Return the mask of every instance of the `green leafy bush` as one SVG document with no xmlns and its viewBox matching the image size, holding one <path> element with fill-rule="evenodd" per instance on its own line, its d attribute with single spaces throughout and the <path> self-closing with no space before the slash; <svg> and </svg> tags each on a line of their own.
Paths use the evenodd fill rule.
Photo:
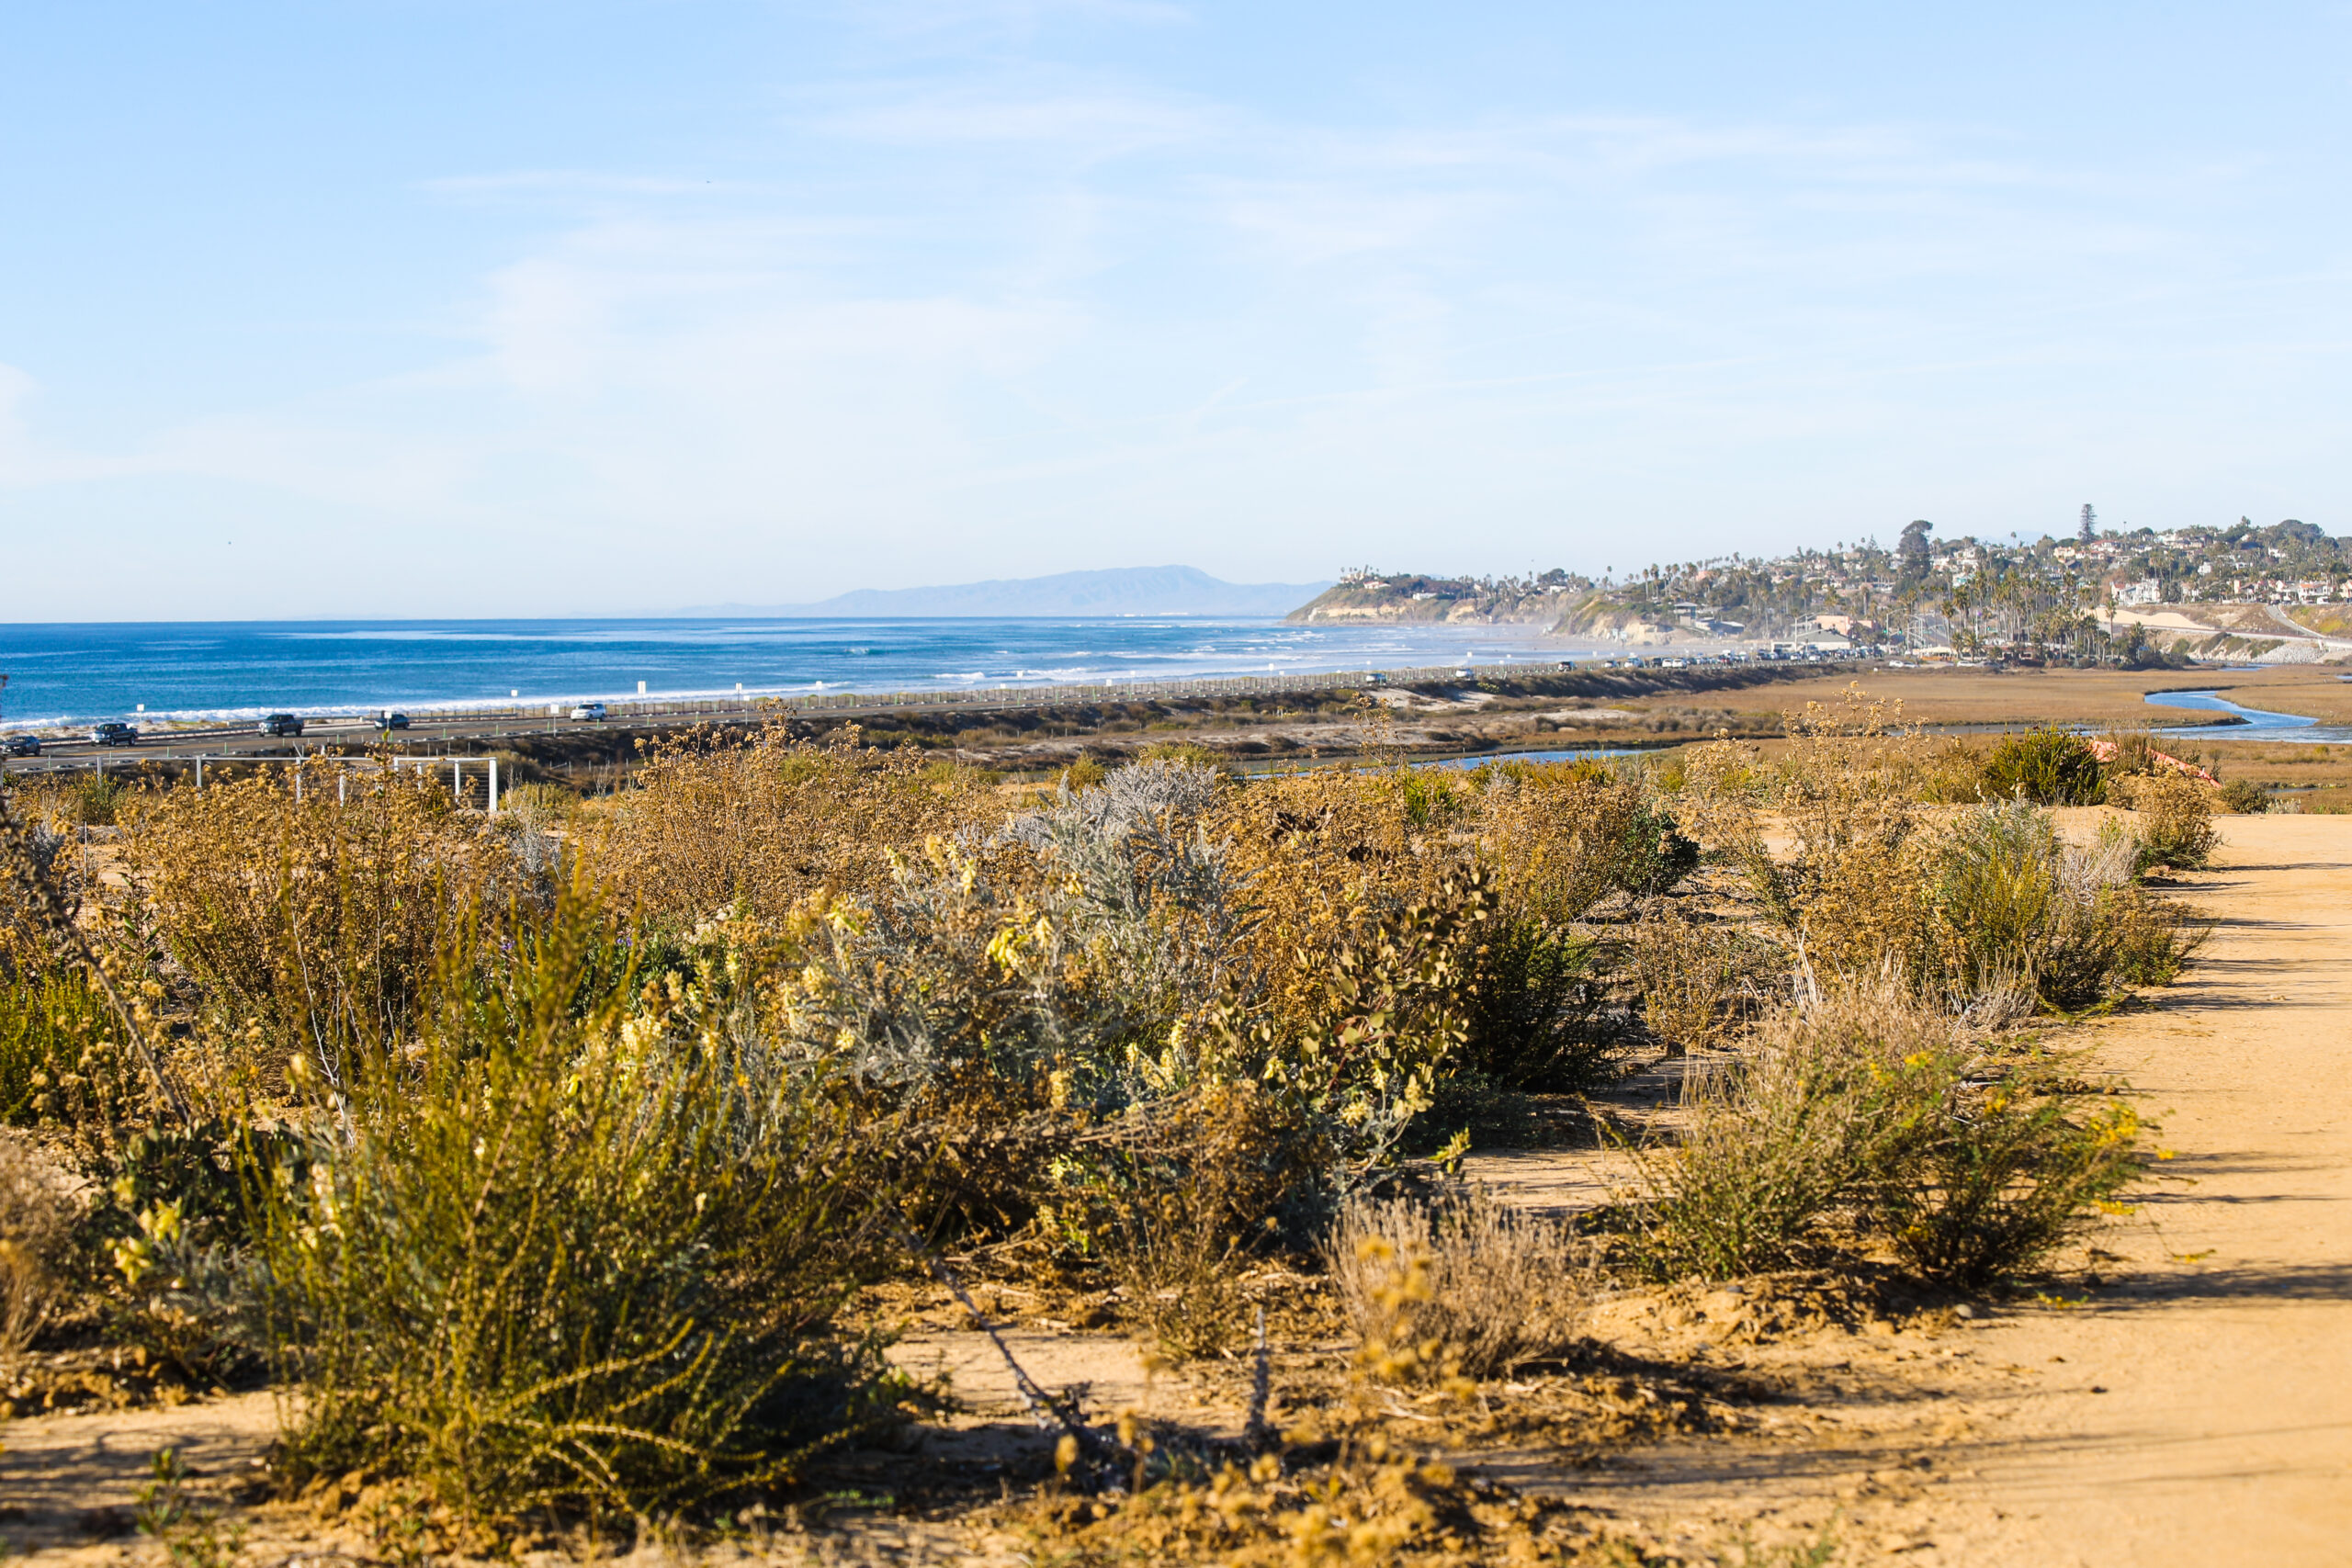
<svg viewBox="0 0 2352 1568">
<path fill-rule="evenodd" d="M 82 1054 L 101 1028 L 112 1021 L 104 999 L 80 969 L 58 965 L 8 975 L 0 971 L 0 1122 L 23 1127 L 58 1114 L 63 1108 L 60 1096 L 75 1087 L 65 1082 L 77 1072 Z"/>
<path fill-rule="evenodd" d="M 2264 814 L 2271 809 L 2271 798 L 2267 792 L 2249 780 L 2235 779 L 2223 784 L 2219 800 L 2226 810 L 2238 814 Z"/>
<path fill-rule="evenodd" d="M 2141 1179 L 2145 1164 L 2137 1113 L 2124 1101 L 2099 1102 L 2040 1081 L 2030 1071 L 2002 1071 L 1989 1084 L 1965 1077 L 1971 1064 L 1957 1064 L 1936 1076 L 1934 1112 L 1908 1120 L 1909 1134 L 1893 1147 L 1870 1192 L 1870 1218 L 1892 1236 L 1899 1255 L 1921 1274 L 1967 1286 L 1983 1285 L 2046 1257 L 2096 1219 L 2098 1213 Z"/>
<path fill-rule="evenodd" d="M 1465 1035 L 1451 1066 L 1453 1072 L 1471 1074 L 1499 1089 L 1539 1092 L 1578 1092 L 1604 1083 L 1614 1071 L 1615 1048 L 1595 1027 L 1598 966 L 1592 941 L 1532 916 L 1497 921 L 1471 960 Z"/>
<path fill-rule="evenodd" d="M 1634 1260 L 1652 1276 L 1729 1278 L 1803 1261 L 1819 1240 L 1824 1224 L 1911 1135 L 1907 1124 L 1928 1097 L 1905 1080 L 1944 1062 L 1957 1051 L 1954 1023 L 1910 1005 L 1893 986 L 1837 994 L 1807 1010 L 1783 1010 L 1762 1020 L 1741 1056 L 1710 1063 L 1683 1080 L 1687 1134 L 1665 1148 L 1635 1149 L 1641 1191 L 1631 1212 Z"/>
<path fill-rule="evenodd" d="M 2170 978 L 2201 934 L 2179 908 L 2132 882 L 2145 850 L 2140 840 L 2110 821 L 2086 846 L 2064 843 L 2046 814 L 2021 802 L 1979 806 L 1959 813 L 1935 845 L 1928 865 L 1928 897 L 1937 919 L 1947 993 L 1962 1005 L 2014 984 L 2039 1003 L 2064 1008 L 2084 1007 L 2135 986 Z"/>
<path fill-rule="evenodd" d="M 2102 799 L 2106 780 L 2099 761 L 2086 739 L 2069 731 L 2041 729 L 2006 738 L 1985 761 L 1981 776 L 1982 795 L 1992 800 L 2025 800 L 2040 806 L 2072 806 L 2094 804 Z"/>
</svg>

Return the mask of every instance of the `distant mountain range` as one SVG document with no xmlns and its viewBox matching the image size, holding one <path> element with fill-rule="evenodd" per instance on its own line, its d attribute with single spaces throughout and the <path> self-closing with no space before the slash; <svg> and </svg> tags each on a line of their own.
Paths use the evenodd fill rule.
<svg viewBox="0 0 2352 1568">
<path fill-rule="evenodd" d="M 893 590 L 859 590 L 817 603 L 767 605 L 731 604 L 694 607 L 681 613 L 697 616 L 832 617 L 916 617 L 1193 615 L 1280 617 L 1303 605 L 1332 584 L 1232 584 L 1184 565 L 1069 572 L 1035 578 Z"/>
</svg>

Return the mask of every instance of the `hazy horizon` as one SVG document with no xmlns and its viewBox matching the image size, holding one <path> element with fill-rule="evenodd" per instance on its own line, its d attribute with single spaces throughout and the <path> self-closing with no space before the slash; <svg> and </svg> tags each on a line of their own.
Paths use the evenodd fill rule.
<svg viewBox="0 0 2352 1568">
<path fill-rule="evenodd" d="M 891 0 L 854 7 L 708 0 L 320 6 L 269 0 L 199 9 L 132 3 L 23 10 L 0 68 L 0 179 L 14 223 L 0 262 L 0 540 L 17 595 L 62 620 L 633 616 L 724 599 L 771 604 L 1180 558 L 1228 582 L 1318 581 L 1356 564 L 1476 575 L 1826 546 L 1934 520 L 1939 535 L 2066 532 L 2085 501 L 2112 527 L 2297 518 L 2352 532 L 2352 464 L 2338 433 L 2346 388 L 2345 141 L 2352 12 L 2312 3 L 2172 11 L 2007 4 L 1935 15 L 1826 6 L 1258 7 L 1139 0 Z"/>
</svg>

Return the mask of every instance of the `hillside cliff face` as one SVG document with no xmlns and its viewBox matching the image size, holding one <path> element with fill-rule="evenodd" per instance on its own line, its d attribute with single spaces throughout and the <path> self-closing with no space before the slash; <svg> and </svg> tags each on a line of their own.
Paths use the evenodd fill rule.
<svg viewBox="0 0 2352 1568">
<path fill-rule="evenodd" d="M 1635 644 L 1663 643 L 1697 638 L 1698 634 L 1683 630 L 1670 619 L 1629 606 L 1610 594 L 1593 591 L 1578 596 L 1563 612 L 1550 631 L 1556 636 L 1608 638 Z"/>
<path fill-rule="evenodd" d="M 1548 626 L 1555 622 L 1588 591 L 1582 581 L 1555 571 L 1536 580 L 1448 579 L 1406 573 L 1352 573 L 1285 617 L 1288 623 L 1532 624 Z"/>
</svg>

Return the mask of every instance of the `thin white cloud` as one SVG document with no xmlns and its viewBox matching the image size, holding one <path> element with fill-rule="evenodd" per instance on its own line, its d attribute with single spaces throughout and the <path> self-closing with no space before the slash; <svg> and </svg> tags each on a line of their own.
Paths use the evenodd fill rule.
<svg viewBox="0 0 2352 1568">
<path fill-rule="evenodd" d="M 735 182 L 563 170 L 458 175 L 427 187 L 451 203 L 526 204 L 552 216 L 435 320 L 455 352 L 336 392 L 175 423 L 101 461 L 44 448 L 28 377 L 0 368 L 0 481 L 21 487 L 113 474 L 189 477 L 475 533 L 546 605 L 601 603 L 596 549 L 626 550 L 631 605 L 706 599 L 714 561 L 754 598 L 1183 551 L 1262 575 L 1430 547 L 1464 567 L 1541 527 L 1552 558 L 1576 564 L 1579 528 L 1743 528 L 1747 543 L 1899 502 L 1904 462 L 1974 505 L 2064 471 L 2061 437 L 2193 486 L 2211 454 L 2180 437 L 2211 416 L 2213 392 L 2177 379 L 2163 336 L 2224 279 L 2187 217 L 2214 189 L 2203 173 L 2104 172 L 2035 161 L 1976 129 L 1552 115 L 1359 131 L 1069 73 L 989 69 L 942 85 L 888 82 L 787 96 L 788 168 Z M 2312 377 L 2341 374 L 2346 321 L 2322 268 L 2244 307 L 2263 322 L 2308 318 Z M 2138 423 L 2075 415 L 2070 403 L 2161 379 L 2177 401 Z M 2312 415 L 2288 412 L 2267 439 L 2290 454 L 2322 440 Z M 1727 510 L 1721 473 L 1752 475 L 1752 499 Z M 1010 27 L 1021 7 L 972 7 Z"/>
</svg>

